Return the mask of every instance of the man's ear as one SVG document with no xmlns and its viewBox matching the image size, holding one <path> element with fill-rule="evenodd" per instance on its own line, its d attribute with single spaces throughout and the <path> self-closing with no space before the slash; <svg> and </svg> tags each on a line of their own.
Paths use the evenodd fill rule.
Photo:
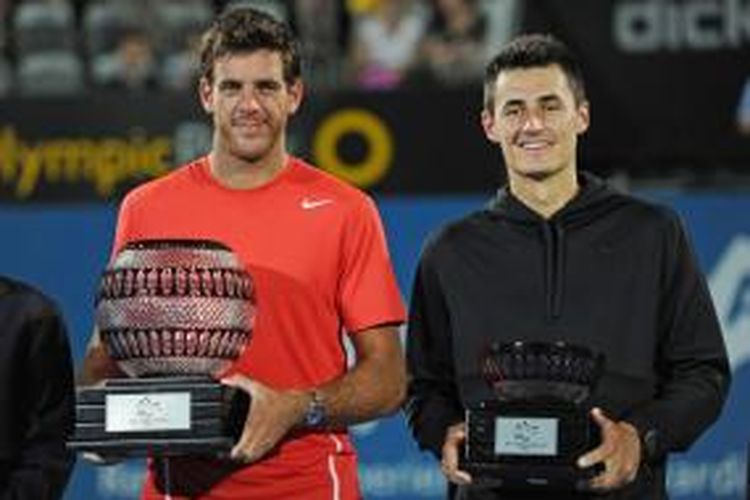
<svg viewBox="0 0 750 500">
<path fill-rule="evenodd" d="M 213 113 L 214 109 L 213 100 L 213 87 L 210 81 L 205 77 L 201 77 L 198 86 L 198 90 L 200 101 L 204 110 L 209 114 Z"/>
<path fill-rule="evenodd" d="M 480 119 L 482 127 L 484 131 L 485 135 L 489 141 L 494 142 L 499 142 L 495 135 L 495 119 L 493 113 L 485 108 L 483 108 L 480 115 Z"/>
<path fill-rule="evenodd" d="M 290 96 L 289 116 L 296 113 L 300 106 L 304 97 L 304 93 L 305 89 L 302 80 L 298 78 L 292 84 L 287 87 L 287 91 Z"/>
<path fill-rule="evenodd" d="M 584 101 L 577 107 L 577 133 L 580 135 L 584 133 L 588 130 L 590 123 L 590 106 L 588 101 Z"/>
</svg>

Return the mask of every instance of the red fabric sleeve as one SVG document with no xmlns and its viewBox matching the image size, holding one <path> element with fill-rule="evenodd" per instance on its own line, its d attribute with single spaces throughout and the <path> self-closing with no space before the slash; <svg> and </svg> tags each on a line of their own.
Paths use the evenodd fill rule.
<svg viewBox="0 0 750 500">
<path fill-rule="evenodd" d="M 383 324 L 402 323 L 406 317 L 401 295 L 394 274 L 380 217 L 372 200 L 366 197 L 360 205 L 350 214 L 343 237 L 341 271 L 337 297 L 340 311 L 347 333 L 353 333 Z"/>
</svg>

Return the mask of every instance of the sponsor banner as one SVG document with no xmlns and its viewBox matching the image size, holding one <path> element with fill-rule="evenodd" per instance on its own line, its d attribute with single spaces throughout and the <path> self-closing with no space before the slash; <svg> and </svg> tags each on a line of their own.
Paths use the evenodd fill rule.
<svg viewBox="0 0 750 500">
<path fill-rule="evenodd" d="M 750 213 L 750 196 L 712 194 L 678 195 L 653 192 L 644 194 L 674 206 L 685 219 L 702 266 L 706 271 L 731 358 L 734 378 L 729 398 L 719 421 L 687 453 L 673 454 L 668 477 L 671 498 L 676 500 L 745 499 L 747 447 L 750 440 L 750 402 L 747 397 L 750 386 L 750 220 L 736 215 Z M 115 205 L 78 205 L 66 207 L 48 205 L 34 208 L 8 207 L 0 212 L 0 233 L 6 235 L 0 248 L 0 261 L 6 264 L 2 272 L 34 283 L 56 299 L 66 317 L 76 358 L 80 361 L 91 328 L 92 316 L 92 296 L 100 272 L 106 262 L 114 224 Z M 445 485 L 435 459 L 417 449 L 400 414 L 392 417 L 355 427 L 352 432 L 360 454 L 360 475 L 365 498 L 388 500 L 419 500 L 444 498 Z M 456 218 L 484 204 L 488 197 L 474 195 L 462 197 L 426 197 L 383 196 L 378 199 L 401 289 L 408 296 L 418 255 L 426 235 L 446 221 Z M 110 467 L 94 467 L 79 459 L 65 499 L 90 498 L 120 500 L 136 498 L 143 475 L 143 462 L 128 462 Z"/>
<path fill-rule="evenodd" d="M 660 176 L 666 173 L 677 174 L 694 182 L 719 179 L 728 174 L 750 174 L 750 66 L 738 61 L 750 61 L 750 0 L 577 0 L 574 7 L 569 0 L 539 0 L 524 11 L 524 31 L 551 32 L 565 41 L 582 59 L 589 97 L 592 104 L 592 125 L 585 140 L 584 157 L 597 168 L 619 169 L 637 176 Z"/>
<path fill-rule="evenodd" d="M 0 202 L 18 202 L 101 201 L 115 198 L 138 182 L 166 173 L 177 163 L 188 160 L 206 151 L 210 145 L 211 131 L 198 109 L 196 100 L 182 95 L 156 94 L 137 95 L 102 92 L 83 98 L 6 100 L 0 107 Z"/>
</svg>

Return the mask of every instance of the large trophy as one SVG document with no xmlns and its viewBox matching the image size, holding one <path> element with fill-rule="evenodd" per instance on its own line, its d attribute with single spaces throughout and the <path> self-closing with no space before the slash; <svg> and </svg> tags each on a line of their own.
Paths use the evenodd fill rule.
<svg viewBox="0 0 750 500">
<path fill-rule="evenodd" d="M 239 433 L 247 411 L 248 399 L 244 393 L 226 388 L 215 380 L 239 357 L 251 338 L 255 313 L 253 282 L 235 254 L 223 244 L 204 240 L 142 240 L 126 245 L 103 274 L 97 295 L 96 324 L 106 349 L 127 378 L 111 379 L 97 386 L 80 388 L 77 392 L 75 433 L 68 446 L 77 451 L 95 453 L 99 456 L 125 457 L 146 455 L 225 454 L 230 450 Z"/>
<path fill-rule="evenodd" d="M 482 360 L 482 375 L 493 390 L 496 399 L 482 402 L 467 410 L 467 439 L 461 459 L 461 469 L 471 473 L 476 484 L 512 490 L 547 490 L 570 491 L 586 487 L 585 483 L 601 469 L 597 467 L 581 469 L 576 466 L 576 458 L 600 444 L 599 426 L 590 418 L 590 396 L 603 369 L 604 358 L 586 348 L 565 343 L 519 342 L 493 343 Z"/>
</svg>

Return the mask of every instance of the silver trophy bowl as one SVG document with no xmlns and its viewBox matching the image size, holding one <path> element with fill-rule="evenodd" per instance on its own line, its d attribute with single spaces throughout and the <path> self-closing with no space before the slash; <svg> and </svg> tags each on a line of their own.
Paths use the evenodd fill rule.
<svg viewBox="0 0 750 500">
<path fill-rule="evenodd" d="M 227 369 L 240 355 L 251 339 L 255 314 L 254 287 L 250 275 L 245 271 L 236 255 L 222 243 L 205 240 L 142 240 L 127 244 L 103 273 L 96 299 L 96 323 L 108 352 L 123 372 L 132 377 L 177 376 L 206 375 L 216 377 Z"/>
</svg>

